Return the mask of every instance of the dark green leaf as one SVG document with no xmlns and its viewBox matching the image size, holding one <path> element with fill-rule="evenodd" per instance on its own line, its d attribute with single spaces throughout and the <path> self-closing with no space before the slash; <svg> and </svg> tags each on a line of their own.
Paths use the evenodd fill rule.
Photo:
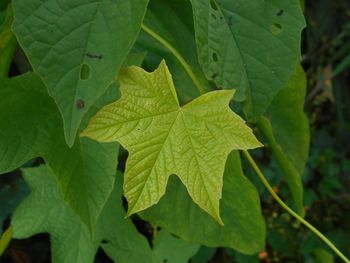
<svg viewBox="0 0 350 263">
<path fill-rule="evenodd" d="M 300 58 L 300 47 L 301 31 L 305 24 L 302 12 L 300 7 L 299 0 L 272 0 L 268 1 L 254 0 L 220 0 L 191 0 L 193 8 L 194 20 L 199 61 L 208 79 L 212 80 L 220 87 L 227 89 L 237 89 L 237 96 L 235 100 L 245 101 L 245 112 L 248 117 L 254 119 L 262 114 L 267 108 L 275 96 L 286 84 Z"/>
<path fill-rule="evenodd" d="M 0 173 L 8 172 L 20 166 L 34 157 L 43 157 L 45 161 L 53 171 L 59 183 L 65 199 L 88 225 L 94 225 L 105 203 L 113 188 L 114 176 L 117 162 L 118 144 L 101 144 L 86 138 L 76 140 L 72 148 L 67 147 L 63 134 L 63 127 L 61 118 L 54 102 L 47 93 L 46 89 L 39 77 L 33 73 L 29 73 L 16 78 L 0 80 L 0 97 L 7 98 L 0 103 L 0 155 L 1 159 L 0 166 Z"/>
<path fill-rule="evenodd" d="M 141 23 L 146 10 L 148 0 L 88 0 L 64 1 L 50 0 L 46 1 L 36 0 L 25 1 L 19 0 L 14 0 L 15 19 L 14 30 L 35 71 L 39 73 L 47 86 L 49 93 L 55 100 L 63 117 L 64 123 L 65 137 L 70 147 L 74 144 L 76 132 L 85 113 L 104 92 L 115 78 L 117 73 L 139 32 Z"/>
<path fill-rule="evenodd" d="M 113 246 L 114 252 L 119 255 L 118 262 L 143 262 L 147 256 L 151 258 L 151 251 L 145 238 L 138 234 L 136 229 L 130 219 L 125 219 L 125 212 L 122 205 L 122 186 L 120 176 L 116 186 L 104 208 L 96 227 L 93 227 L 91 233 L 85 224 L 78 217 L 64 200 L 62 193 L 57 185 L 55 177 L 51 171 L 45 165 L 37 168 L 30 168 L 24 169 L 24 177 L 32 189 L 30 196 L 20 205 L 16 211 L 12 221 L 13 229 L 15 238 L 26 238 L 38 233 L 46 232 L 50 234 L 52 257 L 53 262 L 57 262 L 92 263 L 101 241 L 107 242 L 114 241 L 113 237 L 117 237 L 120 246 Z M 137 255 L 137 260 L 131 260 Z"/>
<path fill-rule="evenodd" d="M 279 92 L 266 112 L 266 117 L 262 117 L 258 123 L 259 128 L 266 140 L 268 145 L 271 149 L 281 169 L 283 174 L 286 178 L 292 193 L 297 209 L 300 214 L 304 215 L 303 200 L 303 190 L 301 177 L 303 173 L 306 162 L 308 158 L 310 136 L 308 120 L 304 112 L 304 102 L 306 91 L 306 79 L 305 74 L 301 66 L 297 66 L 295 74 L 290 79 L 287 86 Z"/>
</svg>

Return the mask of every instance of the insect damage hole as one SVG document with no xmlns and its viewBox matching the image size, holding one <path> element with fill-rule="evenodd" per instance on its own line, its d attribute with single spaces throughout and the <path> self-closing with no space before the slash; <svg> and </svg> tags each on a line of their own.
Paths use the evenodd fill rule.
<svg viewBox="0 0 350 263">
<path fill-rule="evenodd" d="M 277 23 L 273 23 L 270 27 L 270 30 L 273 35 L 275 35 L 275 36 L 280 34 L 282 30 L 282 25 Z"/>
<path fill-rule="evenodd" d="M 210 4 L 211 8 L 215 10 L 216 12 L 218 9 L 218 8 L 217 4 L 215 0 L 210 0 Z"/>
<path fill-rule="evenodd" d="M 275 14 L 278 16 L 282 16 L 284 12 L 284 11 L 285 10 L 281 9 Z"/>
<path fill-rule="evenodd" d="M 217 62 L 218 61 L 218 57 L 216 53 L 213 53 L 212 56 L 214 62 Z"/>
<path fill-rule="evenodd" d="M 80 79 L 83 80 L 87 80 L 89 78 L 90 74 L 90 68 L 87 64 L 83 64 L 81 65 L 80 74 Z"/>
</svg>

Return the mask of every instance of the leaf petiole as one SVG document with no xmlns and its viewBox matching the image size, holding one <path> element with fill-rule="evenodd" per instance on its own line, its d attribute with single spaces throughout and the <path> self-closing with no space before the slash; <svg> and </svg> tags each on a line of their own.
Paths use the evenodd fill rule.
<svg viewBox="0 0 350 263">
<path fill-rule="evenodd" d="M 195 75 L 190 66 L 185 60 L 179 52 L 167 41 L 151 29 L 142 23 L 141 28 L 147 33 L 159 42 L 171 52 L 178 60 L 185 70 L 192 80 L 199 92 L 202 94 L 206 93 L 206 92 L 202 85 Z"/>
<path fill-rule="evenodd" d="M 0 257 L 6 249 L 10 242 L 12 237 L 13 231 L 11 226 L 7 228 L 0 238 Z"/>
<path fill-rule="evenodd" d="M 264 185 L 268 191 L 272 196 L 279 204 L 283 208 L 290 214 L 304 225 L 315 234 L 333 250 L 344 262 L 349 263 L 350 263 L 350 261 L 332 242 L 317 229 L 307 221 L 295 212 L 286 204 L 282 201 L 280 197 L 276 194 L 267 180 L 260 169 L 251 156 L 248 151 L 244 150 L 241 150 L 253 168 Z"/>
</svg>

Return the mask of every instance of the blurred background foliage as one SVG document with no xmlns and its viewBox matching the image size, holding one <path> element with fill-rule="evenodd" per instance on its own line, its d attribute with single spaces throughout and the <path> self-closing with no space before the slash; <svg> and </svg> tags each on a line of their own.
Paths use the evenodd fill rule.
<svg viewBox="0 0 350 263">
<path fill-rule="evenodd" d="M 348 257 L 350 253 L 350 0 L 310 0 L 305 2 L 305 13 L 308 27 L 303 31 L 302 54 L 302 64 L 306 72 L 308 81 L 308 91 L 305 103 L 305 110 L 310 120 L 311 136 L 310 156 L 303 176 L 304 186 L 304 198 L 306 209 L 306 219 L 332 240 Z M 191 262 L 198 263 L 208 262 L 213 263 L 289 262 L 330 263 L 338 261 L 324 244 L 314 235 L 285 213 L 258 182 L 253 172 L 247 169 L 246 174 L 257 186 L 262 196 L 263 210 L 268 229 L 266 250 L 257 255 L 246 256 L 229 249 L 202 247 Z M 2 258 L 0 262 L 30 263 L 35 262 L 39 263 L 50 262 L 49 236 L 43 234 L 24 240 L 13 240 Z M 15 208 L 28 193 L 28 189 L 22 179 L 19 171 L 0 176 L 0 222 L 2 226 L 0 234 L 8 227 L 11 214 Z M 267 148 L 254 153 L 259 160 L 268 179 L 282 198 L 286 199 L 289 191 L 285 182 L 281 181 L 281 173 Z M 27 71 L 31 67 L 18 47 L 11 70 L 12 75 Z M 0 25 L 3 21 L 8 0 L 0 2 Z M 96 258 L 96 262 L 111 262 L 100 250 Z M 143 233 L 147 233 L 147 225 L 143 222 L 137 226 Z M 41 159 L 33 161 L 40 163 Z"/>
</svg>

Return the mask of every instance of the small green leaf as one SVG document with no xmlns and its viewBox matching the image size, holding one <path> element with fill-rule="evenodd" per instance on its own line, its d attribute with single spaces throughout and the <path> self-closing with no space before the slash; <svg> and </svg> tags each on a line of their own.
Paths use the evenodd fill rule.
<svg viewBox="0 0 350 263">
<path fill-rule="evenodd" d="M 82 134 L 102 142 L 120 142 L 129 152 L 129 156 L 126 166 L 124 189 L 129 206 L 128 215 L 132 214 L 145 209 L 158 202 L 160 198 L 164 195 L 168 179 L 171 174 L 176 174 L 186 186 L 191 197 L 199 206 L 215 218 L 218 222 L 222 223 L 219 210 L 219 202 L 221 198 L 222 180 L 227 155 L 234 149 L 249 149 L 261 146 L 250 129 L 240 117 L 231 111 L 228 105 L 234 93 L 233 91 L 214 91 L 201 96 L 184 106 L 180 108 L 171 75 L 164 61 L 155 72 L 149 73 L 138 67 L 130 67 L 121 71 L 119 78 L 121 85 L 121 99 L 116 102 L 105 107 L 92 119 L 88 127 Z"/>
<path fill-rule="evenodd" d="M 32 190 L 30 195 L 17 209 L 12 220 L 14 238 L 27 238 L 35 234 L 46 232 L 50 234 L 52 257 L 53 262 L 93 263 L 98 248 L 102 240 L 107 244 L 112 240 L 111 237 L 118 237 L 120 246 L 114 246 L 114 253 L 119 255 L 118 262 L 126 263 L 129 262 L 139 262 L 135 260 L 128 261 L 135 255 L 141 256 L 142 260 L 150 258 L 144 262 L 151 262 L 152 257 L 151 250 L 145 238 L 138 233 L 131 220 L 125 218 L 125 212 L 122 205 L 122 185 L 119 179 L 103 210 L 100 219 L 91 232 L 64 200 L 64 198 L 56 182 L 54 174 L 45 165 L 40 167 L 23 169 L 24 177 L 26 181 L 30 186 Z"/>
<path fill-rule="evenodd" d="M 245 112 L 248 117 L 254 119 L 264 112 L 280 89 L 284 87 L 300 58 L 300 49 L 301 31 L 305 25 L 304 18 L 300 7 L 299 0 L 271 0 L 267 1 L 255 0 L 191 0 L 192 5 L 199 61 L 208 79 L 214 81 L 218 87 L 229 89 L 238 89 L 234 100 L 245 101 Z"/>
<path fill-rule="evenodd" d="M 304 111 L 304 102 L 306 91 L 306 77 L 302 68 L 299 64 L 294 74 L 290 79 L 287 86 L 279 92 L 266 112 L 265 117 L 261 117 L 258 122 L 258 126 L 260 130 L 265 138 L 268 145 L 271 149 L 282 171 L 282 173 L 286 178 L 298 211 L 302 215 L 304 215 L 302 177 L 308 156 L 310 139 L 310 135 L 308 119 Z"/>
<path fill-rule="evenodd" d="M 95 224 L 107 199 L 113 188 L 119 145 L 114 143 L 110 144 L 101 144 L 86 138 L 77 138 L 72 148 L 67 147 L 63 133 L 63 126 L 61 117 L 55 103 L 48 94 L 46 88 L 38 76 L 32 72 L 12 79 L 0 79 L 0 97 L 5 98 L 0 104 L 0 174 L 13 170 L 35 157 L 42 157 L 55 174 L 65 198 L 86 224 L 90 226 Z"/>
<path fill-rule="evenodd" d="M 219 225 L 207 214 L 196 206 L 189 197 L 186 190 L 177 178 L 170 178 L 166 194 L 157 205 L 146 210 L 140 213 L 141 217 L 155 225 L 161 227 L 187 241 L 191 243 L 195 243 L 211 247 L 229 247 L 246 254 L 251 254 L 256 253 L 264 249 L 265 241 L 265 224 L 261 212 L 259 196 L 255 188 L 243 174 L 239 154 L 235 151 L 228 156 L 225 169 L 223 189 L 223 197 L 220 202 L 222 218 L 225 223 L 224 227 Z"/>
<path fill-rule="evenodd" d="M 65 137 L 69 146 L 74 144 L 76 132 L 84 115 L 99 97 L 103 94 L 114 79 L 134 42 L 140 30 L 140 26 L 146 10 L 148 0 L 85 0 L 65 1 L 49 0 L 45 1 L 37 0 L 13 0 L 15 15 L 14 30 L 19 41 L 30 61 L 34 69 L 42 78 L 47 86 L 49 93 L 54 99 L 62 115 L 64 122 Z"/>
</svg>

